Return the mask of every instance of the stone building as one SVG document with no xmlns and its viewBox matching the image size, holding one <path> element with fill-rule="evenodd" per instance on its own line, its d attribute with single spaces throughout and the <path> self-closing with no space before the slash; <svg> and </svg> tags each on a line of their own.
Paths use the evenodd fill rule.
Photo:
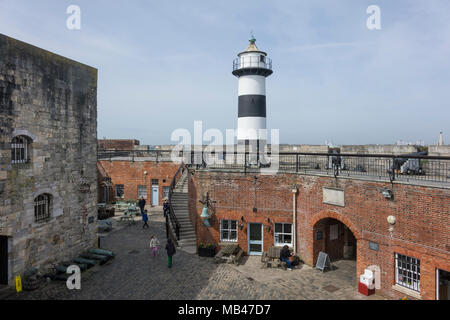
<svg viewBox="0 0 450 320">
<path fill-rule="evenodd" d="M 81 252 L 95 245 L 97 236 L 97 98 L 97 70 L 93 68 L 0 34 L 0 250 L 0 285 L 14 285 L 14 277 L 33 267 L 43 271 L 51 264 L 72 259 Z"/>
</svg>

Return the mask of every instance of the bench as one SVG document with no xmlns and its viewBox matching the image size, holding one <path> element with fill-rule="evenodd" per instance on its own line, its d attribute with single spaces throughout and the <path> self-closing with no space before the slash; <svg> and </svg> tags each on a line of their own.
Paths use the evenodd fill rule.
<svg viewBox="0 0 450 320">
<path fill-rule="evenodd" d="M 261 258 L 261 262 L 263 263 L 263 267 L 281 267 L 285 269 L 287 268 L 287 263 L 280 260 L 280 257 L 282 248 L 280 247 L 272 247 L 266 252 L 264 252 Z"/>
<path fill-rule="evenodd" d="M 244 251 L 237 245 L 233 244 L 231 245 L 227 245 L 222 248 L 216 255 L 214 259 L 216 263 L 232 263 L 238 266 L 244 254 Z"/>
<path fill-rule="evenodd" d="M 122 217 L 121 216 L 119 221 L 128 221 L 131 225 L 131 223 L 135 223 L 135 221 L 134 219 L 136 216 L 135 210 L 130 210 L 130 208 L 125 211 L 123 216 Z"/>
</svg>

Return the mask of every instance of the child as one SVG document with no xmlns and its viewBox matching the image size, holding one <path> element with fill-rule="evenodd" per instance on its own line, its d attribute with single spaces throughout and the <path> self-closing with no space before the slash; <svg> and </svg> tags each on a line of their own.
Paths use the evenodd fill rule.
<svg viewBox="0 0 450 320">
<path fill-rule="evenodd" d="M 159 241 L 156 237 L 155 235 L 152 235 L 150 242 L 150 247 L 152 250 L 152 256 L 155 257 L 157 253 L 158 249 Z"/>
<path fill-rule="evenodd" d="M 148 212 L 146 209 L 142 215 L 142 219 L 144 223 L 143 228 L 144 230 L 146 227 L 149 228 L 149 226 L 147 222 L 148 222 Z"/>
<path fill-rule="evenodd" d="M 168 268 L 171 268 L 172 266 L 172 258 L 176 251 L 175 247 L 171 239 L 170 238 L 167 240 L 166 251 L 167 249 L 168 261 Z"/>
</svg>

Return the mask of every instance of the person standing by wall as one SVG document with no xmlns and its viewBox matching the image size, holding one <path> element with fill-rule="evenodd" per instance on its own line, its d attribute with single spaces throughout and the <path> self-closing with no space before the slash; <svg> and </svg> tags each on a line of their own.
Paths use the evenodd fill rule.
<svg viewBox="0 0 450 320">
<path fill-rule="evenodd" d="M 138 205 L 141 210 L 141 215 L 145 214 L 144 213 L 146 202 L 146 201 L 142 196 L 138 202 Z"/>
<path fill-rule="evenodd" d="M 152 237 L 150 241 L 150 247 L 152 251 L 152 256 L 155 257 L 157 253 L 158 249 L 158 246 L 160 243 L 156 236 L 154 235 L 152 235 Z"/>
<path fill-rule="evenodd" d="M 171 268 L 172 266 L 172 258 L 173 256 L 176 252 L 175 246 L 171 239 L 169 238 L 168 238 L 166 246 L 166 249 L 168 257 L 168 268 Z"/>
</svg>

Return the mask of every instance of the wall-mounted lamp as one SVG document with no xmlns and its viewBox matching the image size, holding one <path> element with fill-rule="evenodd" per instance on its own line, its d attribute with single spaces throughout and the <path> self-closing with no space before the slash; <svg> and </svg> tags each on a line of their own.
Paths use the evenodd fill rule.
<svg viewBox="0 0 450 320">
<path fill-rule="evenodd" d="M 266 226 L 266 231 L 270 232 L 272 228 L 271 221 L 269 217 L 267 221 L 268 222 L 268 226 Z"/>
<path fill-rule="evenodd" d="M 296 183 L 293 187 L 292 192 L 293 194 L 297 194 L 299 190 L 299 188 L 297 184 Z"/>
<path fill-rule="evenodd" d="M 389 230 L 391 238 L 392 236 L 393 238 L 394 226 L 396 223 L 396 217 L 394 216 L 389 216 L 387 219 L 388 222 L 390 226 Z"/>
<path fill-rule="evenodd" d="M 387 199 L 393 199 L 393 195 L 394 197 L 392 190 L 388 189 L 383 189 L 381 192 L 383 196 Z"/>
<path fill-rule="evenodd" d="M 239 226 L 240 230 L 243 230 L 245 225 L 244 226 L 245 221 L 244 217 L 241 217 L 241 223 L 240 221 Z"/>
</svg>

